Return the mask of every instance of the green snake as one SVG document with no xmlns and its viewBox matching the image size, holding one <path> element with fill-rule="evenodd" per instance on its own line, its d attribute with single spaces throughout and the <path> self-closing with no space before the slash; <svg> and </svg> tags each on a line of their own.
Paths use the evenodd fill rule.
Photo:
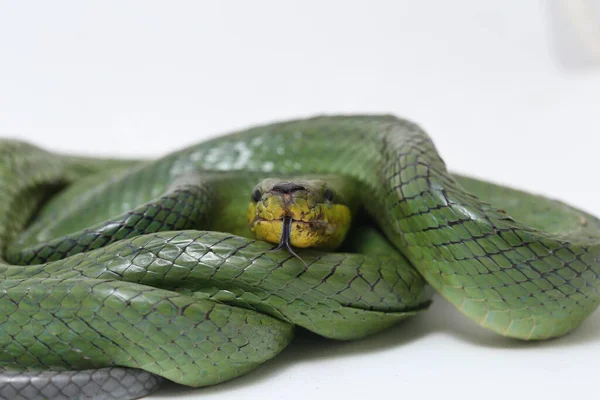
<svg viewBox="0 0 600 400">
<path fill-rule="evenodd" d="M 149 393 L 163 378 L 194 387 L 216 384 L 249 372 L 279 353 L 292 340 L 294 327 L 299 326 L 329 338 L 345 340 L 367 336 L 428 308 L 431 287 L 480 326 L 506 336 L 526 340 L 554 338 L 575 329 L 598 305 L 600 263 L 600 220 L 563 203 L 448 172 L 430 137 L 414 123 L 388 115 L 319 116 L 259 126 L 194 145 L 152 161 L 98 159 L 55 154 L 26 143 L 7 140 L 0 142 L 0 369 L 0 398 L 135 398 Z M 256 185 L 266 178 L 328 175 L 353 183 L 346 188 L 359 201 L 363 224 L 352 229 L 339 250 L 296 249 L 298 257 L 254 237 L 248 228 L 246 211 Z"/>
</svg>

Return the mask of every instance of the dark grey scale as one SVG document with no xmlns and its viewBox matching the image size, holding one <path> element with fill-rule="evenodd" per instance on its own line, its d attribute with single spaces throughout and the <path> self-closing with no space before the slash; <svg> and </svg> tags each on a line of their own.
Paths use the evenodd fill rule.
<svg viewBox="0 0 600 400">
<path fill-rule="evenodd" d="M 128 400 L 137 399 L 147 395 L 154 391 L 164 382 L 163 378 L 143 370 L 128 368 L 111 367 L 93 370 L 69 371 L 32 371 L 28 372 L 4 371 L 0 372 L 0 400 L 82 400 L 86 399 L 103 400 Z"/>
</svg>

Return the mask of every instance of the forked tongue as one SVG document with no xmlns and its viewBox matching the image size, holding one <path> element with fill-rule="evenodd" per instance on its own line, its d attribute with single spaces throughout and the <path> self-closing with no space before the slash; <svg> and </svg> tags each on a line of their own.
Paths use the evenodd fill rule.
<svg viewBox="0 0 600 400">
<path fill-rule="evenodd" d="M 306 264 L 294 251 L 291 245 L 291 232 L 293 219 L 289 216 L 284 216 L 283 221 L 282 232 L 280 241 L 277 247 L 270 251 L 276 251 L 280 250 L 284 248 L 292 255 L 297 258 L 301 261 L 306 265 Z"/>
</svg>

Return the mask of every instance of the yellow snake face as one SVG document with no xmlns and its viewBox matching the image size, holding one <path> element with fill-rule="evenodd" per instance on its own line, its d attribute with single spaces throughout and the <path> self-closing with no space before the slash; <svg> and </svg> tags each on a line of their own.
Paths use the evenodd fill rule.
<svg viewBox="0 0 600 400">
<path fill-rule="evenodd" d="M 313 247 L 323 249 L 333 249 L 339 246 L 345 238 L 351 223 L 351 212 L 349 208 L 326 182 L 322 180 L 297 180 L 265 179 L 256 186 L 252 193 L 252 200 L 248 208 L 247 216 L 250 229 L 257 239 L 273 243 L 301 248 Z"/>
</svg>

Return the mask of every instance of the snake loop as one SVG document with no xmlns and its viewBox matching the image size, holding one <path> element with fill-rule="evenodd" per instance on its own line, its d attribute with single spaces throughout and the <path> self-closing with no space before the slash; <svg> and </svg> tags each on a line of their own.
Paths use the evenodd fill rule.
<svg viewBox="0 0 600 400">
<path fill-rule="evenodd" d="M 557 337 L 575 329 L 599 304 L 600 220 L 557 201 L 449 173 L 430 138 L 416 124 L 390 116 L 326 116 L 259 126 L 191 146 L 154 161 L 96 159 L 55 154 L 21 142 L 0 141 L 0 282 L 0 398 L 134 398 L 149 393 L 163 378 L 194 387 L 219 383 L 248 372 L 276 355 L 291 341 L 295 325 L 334 339 L 354 339 L 373 333 L 426 309 L 430 301 L 429 285 L 476 323 L 502 335 L 527 340 Z M 335 175 L 352 181 L 363 208 L 386 237 L 369 228 L 351 231 L 342 252 L 300 250 L 304 263 L 284 251 L 271 252 L 272 245 L 252 238 L 247 226 L 246 205 L 256 184 L 267 177 L 309 175 Z"/>
</svg>

